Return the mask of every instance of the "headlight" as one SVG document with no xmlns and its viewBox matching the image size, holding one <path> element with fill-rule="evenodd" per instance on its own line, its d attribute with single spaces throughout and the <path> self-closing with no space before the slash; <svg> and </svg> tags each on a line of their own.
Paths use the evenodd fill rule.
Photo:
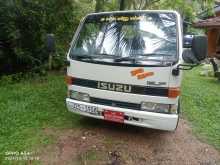
<svg viewBox="0 0 220 165">
<path fill-rule="evenodd" d="M 176 113 L 177 111 L 177 110 L 176 106 L 175 106 L 168 104 L 153 103 L 151 102 L 142 102 L 141 105 L 141 110 L 153 112 L 162 113 Z"/>
<path fill-rule="evenodd" d="M 73 99 L 86 102 L 90 102 L 90 97 L 87 93 L 83 93 L 71 90 L 69 92 L 69 96 L 72 100 Z"/>
</svg>

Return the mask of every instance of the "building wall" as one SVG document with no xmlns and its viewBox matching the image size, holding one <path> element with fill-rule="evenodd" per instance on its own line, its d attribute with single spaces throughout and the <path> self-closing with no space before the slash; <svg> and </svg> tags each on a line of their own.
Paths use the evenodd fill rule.
<svg viewBox="0 0 220 165">
<path fill-rule="evenodd" d="M 217 50 L 220 45 L 217 45 L 220 43 L 218 43 L 220 35 L 220 27 L 219 29 L 215 28 L 209 28 L 207 32 L 208 40 L 208 57 L 215 57 L 216 55 Z M 220 16 L 220 11 L 216 12 L 216 15 L 217 17 Z"/>
<path fill-rule="evenodd" d="M 217 49 L 217 43 L 219 36 L 219 30 L 217 29 L 208 29 L 207 35 L 208 37 L 208 56 L 210 57 L 214 57 L 216 53 Z"/>
</svg>

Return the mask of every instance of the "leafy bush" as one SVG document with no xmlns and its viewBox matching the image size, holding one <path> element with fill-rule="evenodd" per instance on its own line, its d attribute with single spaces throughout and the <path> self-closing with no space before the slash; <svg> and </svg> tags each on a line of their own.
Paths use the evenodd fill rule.
<svg viewBox="0 0 220 165">
<path fill-rule="evenodd" d="M 68 47 L 74 31 L 79 22 L 79 21 L 84 14 L 93 10 L 92 5 L 88 3 L 88 0 L 84 0 L 79 2 L 72 0 L 24 0 L 8 0 L 6 1 L 0 0 L 0 72 L 0 76 L 4 74 L 11 74 L 21 72 L 26 72 L 35 71 L 41 69 L 45 70 L 45 67 L 40 66 L 46 66 L 48 59 L 48 54 L 45 47 L 45 37 L 47 33 L 54 33 L 56 37 L 57 49 L 56 53 L 60 56 L 55 56 L 54 67 L 61 67 L 63 58 Z"/>
</svg>

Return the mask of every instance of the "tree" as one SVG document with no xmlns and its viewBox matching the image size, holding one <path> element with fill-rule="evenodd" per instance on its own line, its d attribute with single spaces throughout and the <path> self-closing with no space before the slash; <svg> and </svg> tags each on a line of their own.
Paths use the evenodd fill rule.
<svg viewBox="0 0 220 165">
<path fill-rule="evenodd" d="M 150 9 L 153 8 L 154 4 L 160 1 L 161 0 L 131 0 L 129 1 L 128 1 L 127 5 L 127 9 L 142 10 L 146 9 Z"/>
<path fill-rule="evenodd" d="M 80 20 L 86 13 L 91 12 L 94 8 L 94 6 L 90 4 L 91 0 L 43 0 L 8 0 L 6 1 L 0 0 L 0 70 L 0 74 L 7 74 L 20 72 L 33 71 L 33 70 L 37 71 L 43 67 L 47 62 L 48 58 L 48 54 L 45 48 L 45 38 L 47 33 L 54 33 L 56 37 L 57 49 L 55 60 L 57 66 L 62 64 L 63 59 L 73 35 L 74 31 L 78 25 Z"/>
<path fill-rule="evenodd" d="M 95 12 L 99 12 L 102 11 L 103 8 L 102 8 L 104 4 L 104 0 L 96 0 Z"/>
<path fill-rule="evenodd" d="M 211 14 L 212 9 L 214 5 L 214 0 L 166 0 L 118 0 L 116 4 L 114 0 L 112 1 L 111 11 L 113 6 L 114 6 L 114 10 L 117 10 L 117 8 L 121 10 L 137 10 L 156 9 L 167 9 L 174 10 L 178 11 L 181 15 L 185 22 L 193 22 L 200 11 L 205 9 L 208 10 L 208 13 Z M 110 9 L 109 8 L 105 6 L 110 6 L 109 1 L 105 0 L 102 0 L 102 7 L 101 11 L 107 11 Z"/>
<path fill-rule="evenodd" d="M 125 1 L 124 0 L 120 0 L 120 5 L 119 10 L 124 10 L 125 8 Z"/>
</svg>

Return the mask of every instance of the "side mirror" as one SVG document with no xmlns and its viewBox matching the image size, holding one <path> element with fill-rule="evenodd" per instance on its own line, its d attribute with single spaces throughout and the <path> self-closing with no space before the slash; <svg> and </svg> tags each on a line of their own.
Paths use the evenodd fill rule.
<svg viewBox="0 0 220 165">
<path fill-rule="evenodd" d="M 182 55 L 183 59 L 186 63 L 195 64 L 201 63 L 199 62 L 203 60 L 207 57 L 207 52 L 208 46 L 207 37 L 205 36 L 194 36 L 192 40 L 192 44 L 191 49 L 186 49 L 184 50 Z"/>
<path fill-rule="evenodd" d="M 183 43 L 183 47 L 186 48 L 192 48 L 192 45 L 193 35 L 184 35 Z"/>
<path fill-rule="evenodd" d="M 55 38 L 54 34 L 47 34 L 46 39 L 46 47 L 48 52 L 50 53 L 55 52 L 55 47 L 56 49 L 55 42 Z"/>
</svg>

